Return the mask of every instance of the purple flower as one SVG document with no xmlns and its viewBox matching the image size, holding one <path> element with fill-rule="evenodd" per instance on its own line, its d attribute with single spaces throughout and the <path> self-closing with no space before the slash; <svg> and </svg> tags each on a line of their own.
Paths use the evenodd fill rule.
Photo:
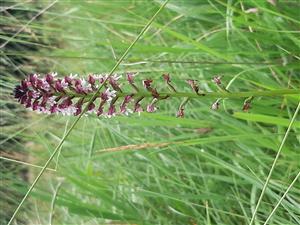
<svg viewBox="0 0 300 225">
<path fill-rule="evenodd" d="M 180 107 L 176 115 L 176 117 L 178 117 L 183 118 L 184 116 L 184 108 L 182 107 Z"/>
<path fill-rule="evenodd" d="M 46 81 L 49 85 L 53 83 L 54 77 L 57 75 L 54 73 L 50 74 L 47 74 L 45 78 Z"/>
<path fill-rule="evenodd" d="M 95 84 L 96 80 L 93 75 L 89 75 L 88 77 L 88 81 L 93 87 Z"/>
<path fill-rule="evenodd" d="M 163 74 L 163 79 L 168 83 L 172 82 L 171 81 L 170 78 L 170 75 L 168 74 Z"/>
<path fill-rule="evenodd" d="M 57 106 L 61 109 L 69 108 L 68 107 L 72 105 L 72 101 L 70 97 L 67 97 L 67 98 L 63 100 L 61 104 L 60 104 Z"/>
<path fill-rule="evenodd" d="M 109 118 L 113 116 L 115 116 L 116 110 L 114 103 L 113 105 L 112 103 L 109 107 L 107 115 Z"/>
<path fill-rule="evenodd" d="M 213 82 L 218 85 L 221 85 L 221 78 L 223 77 L 219 76 L 215 76 L 212 78 L 212 82 Z"/>
<path fill-rule="evenodd" d="M 154 81 L 150 79 L 147 79 L 142 81 L 143 85 L 146 89 L 149 89 L 151 87 L 151 83 Z"/>
<path fill-rule="evenodd" d="M 134 107 L 134 112 L 138 112 L 139 113 L 144 111 L 141 105 L 142 104 L 140 104 L 137 102 Z"/>
<path fill-rule="evenodd" d="M 93 111 L 96 105 L 92 102 L 91 102 L 88 107 L 88 111 L 90 112 Z"/>
<path fill-rule="evenodd" d="M 127 79 L 130 84 L 133 84 L 134 82 L 134 77 L 137 75 L 133 73 L 127 73 Z"/>
<path fill-rule="evenodd" d="M 146 111 L 151 113 L 156 111 L 158 109 L 155 107 L 155 103 L 159 100 L 155 98 L 154 97 L 150 104 L 147 105 L 147 107 Z"/>
<path fill-rule="evenodd" d="M 119 91 L 121 92 L 120 86 L 117 81 L 122 77 L 120 76 L 119 76 L 116 74 L 112 76 L 109 78 L 109 83 L 115 91 Z"/>
<path fill-rule="evenodd" d="M 120 112 L 123 114 L 129 115 L 127 114 L 131 112 L 132 111 L 127 108 L 127 104 L 131 101 L 132 97 L 132 95 L 128 95 L 126 96 L 125 96 L 123 101 L 120 107 Z"/>
<path fill-rule="evenodd" d="M 186 82 L 190 85 L 193 90 L 198 94 L 199 91 L 199 87 L 196 80 L 188 79 Z"/>
<path fill-rule="evenodd" d="M 104 109 L 103 105 L 100 104 L 100 105 L 97 111 L 97 116 L 99 116 L 103 114 Z"/>
<path fill-rule="evenodd" d="M 38 75 L 36 74 L 30 74 L 28 78 L 28 80 L 31 84 L 32 87 L 35 87 L 37 79 L 38 79 Z"/>
<path fill-rule="evenodd" d="M 55 89 L 59 92 L 63 92 L 64 94 L 66 87 L 67 89 L 68 85 L 65 81 L 63 81 L 60 79 L 59 79 L 55 81 Z"/>
</svg>

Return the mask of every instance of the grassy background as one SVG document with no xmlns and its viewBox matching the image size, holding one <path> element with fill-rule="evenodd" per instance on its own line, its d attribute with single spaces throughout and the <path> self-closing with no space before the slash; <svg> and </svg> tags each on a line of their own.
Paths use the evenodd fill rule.
<svg viewBox="0 0 300 225">
<path fill-rule="evenodd" d="M 115 222 L 123 224 L 243 224 L 249 223 L 262 187 L 290 120 L 299 101 L 299 95 L 271 98 L 255 98 L 249 114 L 241 111 L 244 99 L 223 100 L 219 112 L 211 111 L 210 106 L 214 99 L 190 101 L 187 106 L 185 119 L 174 118 L 180 101 L 173 99 L 160 103 L 160 112 L 107 119 L 94 116 L 82 118 L 65 143 L 60 154 L 51 165 L 57 172 L 47 170 L 28 201 L 31 205 L 24 205 L 18 223 L 44 224 L 111 224 Z M 160 91 L 167 88 L 162 83 L 161 73 L 169 72 L 177 89 L 189 91 L 184 79 L 197 79 L 204 91 L 218 91 L 210 81 L 212 76 L 221 74 L 230 91 L 269 90 L 284 88 L 299 88 L 300 82 L 299 65 L 299 17 L 297 1 L 278 2 L 275 6 L 266 1 L 208 1 L 187 1 L 171 0 L 146 33 L 116 70 L 120 73 L 139 72 L 137 80 L 152 78 Z M 13 68 L 1 82 L 2 102 L 14 104 L 10 96 L 13 86 L 23 75 L 16 72 L 17 67 L 23 73 L 56 71 L 63 76 L 74 72 L 84 76 L 89 73 L 108 73 L 119 58 L 159 7 L 163 1 L 69 1 L 60 1 L 27 26 L 25 31 L 8 42 L 12 45 L 22 44 L 27 47 L 7 47 L 0 53 L 12 61 L 1 69 Z M 2 113 L 11 114 L 17 126 L 6 125 L 2 133 L 7 134 L 4 144 L 11 140 L 23 151 L 28 152 L 26 162 L 43 165 L 74 119 L 69 117 L 36 115 L 28 112 L 26 120 L 18 110 L 4 108 Z M 280 197 L 299 171 L 299 127 L 299 115 L 297 121 L 292 128 L 258 212 L 257 225 L 265 220 Z M 17 13 L 4 13 L 1 22 L 17 30 L 52 2 L 7 2 Z M 300 186 L 298 181 L 276 212 L 269 224 L 300 224 L 299 213 Z M 27 188 L 24 182 L 17 181 L 16 174 L 7 171 L 3 174 L 9 182 L 1 182 L 1 195 L 6 195 L 12 189 L 24 194 Z M 29 168 L 29 181 L 35 177 L 40 169 L 23 164 L 20 169 Z M 2 31 L 1 40 L 8 40 L 14 32 Z M 18 57 L 26 57 L 27 61 L 16 67 L 14 63 Z M 12 195 L 12 203 L 20 203 L 20 194 Z M 6 213 L 1 222 L 5 224 L 12 212 L 13 208 Z M 244 12 L 250 8 L 258 8 L 258 14 Z M 1 168 L 6 168 L 7 160 L 1 159 Z M 38 49 L 29 52 L 28 47 Z M 30 17 L 25 17 L 23 13 L 29 13 Z"/>
</svg>

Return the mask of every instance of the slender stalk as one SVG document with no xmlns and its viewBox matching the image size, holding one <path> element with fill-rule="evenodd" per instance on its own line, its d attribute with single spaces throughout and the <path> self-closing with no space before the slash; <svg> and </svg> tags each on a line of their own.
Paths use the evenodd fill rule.
<svg viewBox="0 0 300 225">
<path fill-rule="evenodd" d="M 12 224 L 12 223 L 23 204 L 28 197 L 39 180 L 52 160 L 63 144 L 66 139 L 69 135 L 84 113 L 87 111 L 88 107 L 88 103 L 86 106 L 79 116 L 77 117 L 63 137 L 60 142 L 57 146 L 52 154 L 45 164 L 43 168 L 37 176 L 30 187 L 20 203 L 19 204 L 8 223 L 8 225 Z M 95 93 L 90 99 L 89 103 L 90 103 L 93 102 L 100 92 L 101 89 L 104 85 L 109 77 L 111 77 L 114 72 L 136 43 L 146 31 L 150 26 L 154 20 L 157 16 L 162 10 L 165 7 L 169 0 L 166 0 L 145 26 L 140 33 L 132 43 L 127 49 L 119 60 L 112 69 L 104 83 L 103 83 Z"/>
<path fill-rule="evenodd" d="M 201 95 L 197 94 L 193 92 L 159 92 L 160 97 L 163 98 L 167 97 L 167 96 L 171 97 L 175 97 L 200 98 L 245 98 L 250 96 L 257 97 L 271 97 L 287 95 L 296 95 L 300 97 L 300 89 L 277 89 L 279 90 L 263 91 L 258 91 L 236 92 L 201 92 Z M 129 95 L 133 95 L 136 97 L 153 97 L 151 93 L 146 91 L 140 91 L 136 92 L 117 92 L 117 97 L 124 97 Z M 94 96 L 96 94 L 88 94 L 86 95 L 68 92 L 67 94 L 71 96 L 78 97 L 85 97 L 89 98 Z M 99 95 L 98 91 L 96 96 L 98 96 Z"/>
<path fill-rule="evenodd" d="M 264 225 L 267 225 L 269 221 L 279 206 L 289 191 L 292 187 L 299 177 L 300 176 L 300 172 L 299 171 L 297 175 L 287 189 L 278 202 L 270 214 L 267 219 L 264 223 Z"/>
<path fill-rule="evenodd" d="M 282 149 L 285 142 L 287 138 L 293 123 L 294 123 L 295 120 L 300 108 L 300 102 L 299 102 L 295 112 L 290 122 L 285 134 L 281 143 L 278 151 L 272 165 L 267 178 L 264 185 L 261 193 L 257 203 L 254 211 L 250 222 L 249 225 L 252 225 L 256 217 L 257 212 L 262 200 L 264 194 L 268 185 L 273 171 L 278 160 Z"/>
</svg>

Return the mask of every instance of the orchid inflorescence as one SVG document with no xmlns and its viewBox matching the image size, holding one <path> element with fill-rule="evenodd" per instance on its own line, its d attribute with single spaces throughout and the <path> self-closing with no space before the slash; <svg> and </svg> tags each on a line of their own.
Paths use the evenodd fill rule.
<svg viewBox="0 0 300 225">
<path fill-rule="evenodd" d="M 135 83 L 135 73 L 126 73 L 126 81 L 133 90 L 131 93 L 125 93 L 122 89 L 119 81 L 122 76 L 115 74 L 109 76 L 106 74 L 90 74 L 87 79 L 77 78 L 77 75 L 70 75 L 63 78 L 57 78 L 57 73 L 49 73 L 43 77 L 37 74 L 31 74 L 25 79 L 21 81 L 21 84 L 16 86 L 14 92 L 14 97 L 23 105 L 27 108 L 40 113 L 70 115 L 79 115 L 84 111 L 85 114 L 93 113 L 99 116 L 111 117 L 120 114 L 128 115 L 130 113 L 137 112 L 139 113 L 144 111 L 153 112 L 157 110 L 157 102 L 170 97 L 168 94 L 161 94 L 153 86 L 153 80 L 147 79 L 142 81 L 143 91 Z M 185 82 L 192 88 L 193 92 L 200 96 L 206 96 L 199 88 L 196 80 L 189 79 Z M 172 93 L 177 93 L 169 74 L 163 74 L 163 78 Z M 184 108 L 189 99 L 188 96 L 180 105 L 177 113 L 177 117 L 184 117 Z M 211 80 L 217 85 L 221 87 L 221 76 L 216 76 Z M 249 109 L 252 98 L 249 98 L 244 105 L 244 111 Z M 210 107 L 215 110 L 219 108 L 219 99 Z M 147 105 L 142 106 L 142 99 L 151 98 Z M 92 101 L 91 96 L 97 92 L 102 85 L 103 88 Z"/>
</svg>

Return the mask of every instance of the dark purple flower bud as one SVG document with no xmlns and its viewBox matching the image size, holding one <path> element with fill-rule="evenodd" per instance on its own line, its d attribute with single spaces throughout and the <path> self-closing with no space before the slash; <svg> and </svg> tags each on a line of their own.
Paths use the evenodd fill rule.
<svg viewBox="0 0 300 225">
<path fill-rule="evenodd" d="M 149 113 L 154 112 L 158 109 L 153 105 L 155 104 L 151 104 L 147 105 L 147 112 L 151 112 Z"/>
<path fill-rule="evenodd" d="M 39 103 L 37 98 L 33 103 L 32 106 L 32 108 L 34 111 L 38 109 Z"/>
<path fill-rule="evenodd" d="M 23 90 L 27 90 L 28 88 L 28 82 L 26 80 L 22 80 L 21 83 L 21 87 Z M 29 82 L 29 84 L 30 84 L 30 83 Z"/>
<path fill-rule="evenodd" d="M 36 87 L 40 89 L 42 89 L 43 85 L 43 81 L 41 79 L 37 79 L 36 82 Z"/>
<path fill-rule="evenodd" d="M 74 114 L 76 116 L 80 114 L 81 114 L 82 110 L 82 106 L 84 101 L 84 98 L 81 98 L 81 100 L 80 98 L 76 104 L 75 103 L 76 111 Z"/>
<path fill-rule="evenodd" d="M 115 91 L 119 91 L 122 92 L 120 88 L 120 86 L 117 81 L 118 81 L 121 76 L 114 75 L 110 77 L 109 78 L 109 83 L 111 86 Z"/>
<path fill-rule="evenodd" d="M 57 104 L 53 104 L 50 108 L 50 113 L 53 113 L 51 114 L 58 112 L 58 108 Z"/>
<path fill-rule="evenodd" d="M 88 81 L 93 87 L 95 85 L 95 81 L 96 81 L 93 75 L 89 75 L 88 77 Z"/>
<path fill-rule="evenodd" d="M 31 84 L 34 88 L 35 87 L 37 79 L 38 79 L 38 76 L 35 74 L 30 74 L 28 78 L 28 80 Z"/>
<path fill-rule="evenodd" d="M 48 100 L 49 98 L 49 96 L 45 95 L 44 94 L 40 105 L 40 107 L 41 107 L 45 108 Z"/>
<path fill-rule="evenodd" d="M 159 100 L 155 98 L 154 97 L 151 103 L 147 105 L 147 110 L 146 108 L 147 112 L 154 112 L 158 109 L 155 107 L 155 103 Z"/>
<path fill-rule="evenodd" d="M 115 105 L 113 104 L 111 104 L 108 110 L 108 114 L 106 115 L 110 116 L 108 117 L 115 116 L 116 110 Z"/>
<path fill-rule="evenodd" d="M 184 108 L 182 107 L 180 107 L 176 115 L 176 117 L 178 117 L 183 118 L 184 116 Z"/>
<path fill-rule="evenodd" d="M 72 85 L 73 78 L 69 77 L 71 76 L 66 76 L 65 75 L 64 80 L 68 85 Z"/>
<path fill-rule="evenodd" d="M 25 104 L 27 99 L 27 95 L 23 95 L 20 100 L 21 105 L 22 104 Z"/>
<path fill-rule="evenodd" d="M 76 85 L 75 88 L 76 93 L 81 94 L 86 94 L 85 91 L 84 91 L 82 86 L 80 85 Z"/>
<path fill-rule="evenodd" d="M 194 91 L 198 94 L 199 90 L 199 87 L 197 83 L 196 84 L 196 80 L 188 79 L 186 82 L 191 86 Z"/>
<path fill-rule="evenodd" d="M 48 84 L 52 84 L 53 83 L 54 77 L 52 74 L 47 74 L 45 78 L 46 82 L 48 82 Z"/>
<path fill-rule="evenodd" d="M 58 106 L 60 109 L 64 109 L 70 107 L 68 106 L 72 105 L 72 101 L 70 97 L 68 97 L 62 101 L 63 102 L 58 105 Z"/>
<path fill-rule="evenodd" d="M 245 112 L 247 112 L 251 107 L 251 103 L 249 102 L 245 102 L 243 106 L 243 109 L 241 109 Z"/>
<path fill-rule="evenodd" d="M 151 83 L 154 81 L 150 79 L 147 79 L 142 81 L 143 85 L 146 89 L 149 89 L 151 87 Z"/>
<path fill-rule="evenodd" d="M 170 78 L 170 75 L 168 74 L 163 74 L 163 79 L 168 83 L 172 82 L 171 81 Z"/>
<path fill-rule="evenodd" d="M 26 104 L 25 107 L 28 108 L 32 106 L 32 100 L 31 102 L 32 98 L 27 98 Z"/>
<path fill-rule="evenodd" d="M 22 86 L 18 85 L 17 85 L 14 90 L 14 96 L 15 98 L 20 100 L 21 97 L 25 95 L 26 95 L 26 94 L 28 90 L 27 88 L 23 88 Z"/>
<path fill-rule="evenodd" d="M 219 76 L 215 76 L 212 78 L 212 82 L 213 82 L 218 85 L 221 85 L 221 78 L 223 77 Z"/>
<path fill-rule="evenodd" d="M 65 86 L 63 86 L 64 82 L 63 84 L 61 79 L 59 79 L 55 81 L 55 89 L 59 92 L 63 92 L 64 94 L 65 90 L 64 92 Z"/>
<path fill-rule="evenodd" d="M 102 107 L 104 106 L 100 104 L 100 105 L 97 111 L 97 116 L 99 116 L 103 114 L 104 107 Z"/>
<path fill-rule="evenodd" d="M 135 103 L 134 108 L 134 112 L 138 112 L 139 113 L 144 111 L 140 103 L 139 102 L 139 101 Z"/>
<path fill-rule="evenodd" d="M 90 103 L 88 107 L 88 111 L 90 111 L 94 110 L 95 106 L 96 105 L 92 102 L 93 103 Z"/>
<path fill-rule="evenodd" d="M 130 84 L 133 84 L 134 82 L 134 78 L 136 74 L 132 73 L 127 73 L 127 79 Z"/>
<path fill-rule="evenodd" d="M 123 114 L 128 114 L 127 104 L 131 101 L 132 97 L 132 95 L 128 95 L 124 97 L 124 101 L 122 103 L 120 107 L 120 112 Z"/>
</svg>

